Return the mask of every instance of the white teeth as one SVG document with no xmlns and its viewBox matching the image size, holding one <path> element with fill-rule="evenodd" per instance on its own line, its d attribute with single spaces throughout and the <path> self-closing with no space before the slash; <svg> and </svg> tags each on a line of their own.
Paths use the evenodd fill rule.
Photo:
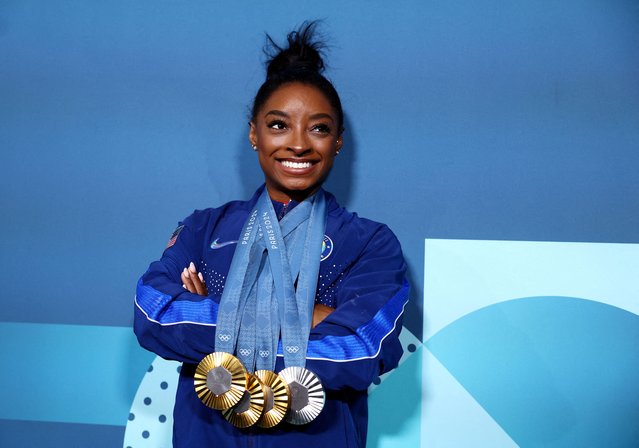
<svg viewBox="0 0 639 448">
<path fill-rule="evenodd" d="M 311 167 L 311 163 L 309 162 L 298 162 L 286 161 L 286 160 L 281 162 L 285 167 L 290 168 L 298 169 Z"/>
</svg>

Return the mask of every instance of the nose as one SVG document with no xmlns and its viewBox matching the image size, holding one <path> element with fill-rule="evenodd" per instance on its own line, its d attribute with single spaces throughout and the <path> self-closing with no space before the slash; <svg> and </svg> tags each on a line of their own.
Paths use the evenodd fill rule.
<svg viewBox="0 0 639 448">
<path fill-rule="evenodd" d="M 287 149 L 294 152 L 298 156 L 305 154 L 311 150 L 311 145 L 307 135 L 303 128 L 299 128 L 294 130 L 290 135 Z"/>
</svg>

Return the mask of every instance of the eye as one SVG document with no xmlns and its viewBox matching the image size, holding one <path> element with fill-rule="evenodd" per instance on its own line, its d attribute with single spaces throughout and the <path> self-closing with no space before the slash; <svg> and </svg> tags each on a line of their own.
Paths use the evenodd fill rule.
<svg viewBox="0 0 639 448">
<path fill-rule="evenodd" d="M 327 125 L 323 123 L 319 123 L 321 124 L 317 124 L 312 127 L 312 131 L 322 134 L 330 134 L 331 132 L 331 128 Z"/>
<path fill-rule="evenodd" d="M 286 124 L 281 120 L 274 120 L 267 123 L 267 127 L 271 129 L 278 130 L 282 130 L 286 129 Z"/>
</svg>

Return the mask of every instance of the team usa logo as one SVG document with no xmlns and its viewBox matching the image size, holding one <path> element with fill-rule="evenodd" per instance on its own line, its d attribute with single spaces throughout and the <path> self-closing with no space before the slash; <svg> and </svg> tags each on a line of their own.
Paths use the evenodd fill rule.
<svg viewBox="0 0 639 448">
<path fill-rule="evenodd" d="M 333 249 L 333 241 L 326 235 L 325 234 L 322 243 L 321 261 L 323 261 L 329 257 L 332 253 Z"/>
</svg>

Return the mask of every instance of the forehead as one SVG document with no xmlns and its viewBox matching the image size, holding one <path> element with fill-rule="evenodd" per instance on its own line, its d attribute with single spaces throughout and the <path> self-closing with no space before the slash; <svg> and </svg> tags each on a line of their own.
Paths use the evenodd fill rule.
<svg viewBox="0 0 639 448">
<path fill-rule="evenodd" d="M 304 114 L 310 114 L 325 113 L 335 117 L 335 114 L 327 97 L 317 88 L 311 85 L 296 82 L 283 85 L 273 92 L 264 104 L 260 115 L 268 114 L 269 111 L 276 110 L 289 113 Z"/>
</svg>

